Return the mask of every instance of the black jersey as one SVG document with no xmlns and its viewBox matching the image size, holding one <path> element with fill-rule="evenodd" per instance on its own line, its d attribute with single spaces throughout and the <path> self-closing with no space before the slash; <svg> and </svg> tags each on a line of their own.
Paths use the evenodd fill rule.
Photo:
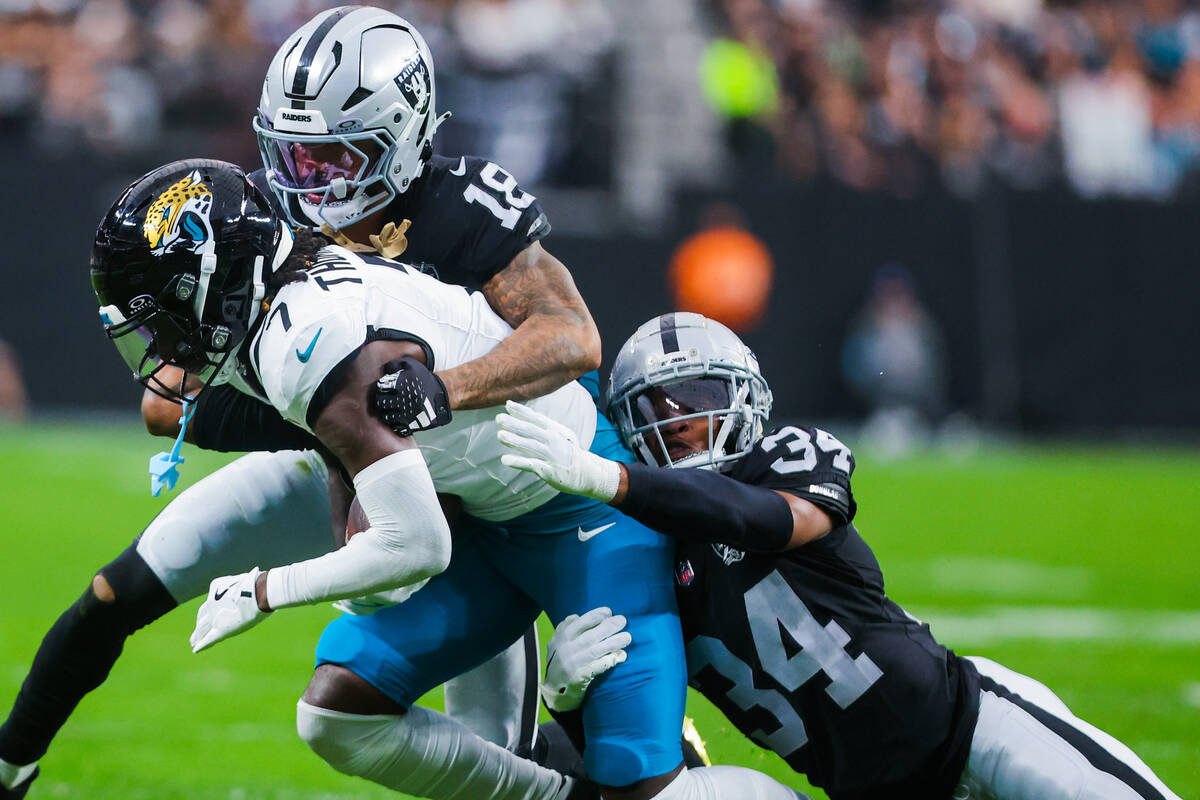
<svg viewBox="0 0 1200 800">
<path fill-rule="evenodd" d="M 852 524 L 855 507 L 849 479 L 855 462 L 849 449 L 830 434 L 814 428 L 784 427 L 763 438 L 728 474 L 740 482 L 793 493 L 819 506 L 833 518 L 834 529 L 822 538 L 782 554 L 756 555 L 717 544 L 685 542 L 679 546 L 676 579 L 691 685 L 703 693 L 748 737 L 771 749 L 836 800 L 875 798 L 949 798 L 962 773 L 978 712 L 978 677 L 972 665 L 937 643 L 927 627 L 886 597 L 881 570 L 872 552 Z"/>
<path fill-rule="evenodd" d="M 408 219 L 412 224 L 406 233 L 408 246 L 395 260 L 420 266 L 446 282 L 476 290 L 509 264 L 514 256 L 550 231 L 550 226 L 541 205 L 533 195 L 520 189 L 515 178 L 493 162 L 470 156 L 451 158 L 433 156 L 426 165 L 420 177 L 384 209 L 380 224 Z M 250 179 L 274 201 L 279 202 L 267 184 L 264 169 L 250 175 Z"/>
</svg>

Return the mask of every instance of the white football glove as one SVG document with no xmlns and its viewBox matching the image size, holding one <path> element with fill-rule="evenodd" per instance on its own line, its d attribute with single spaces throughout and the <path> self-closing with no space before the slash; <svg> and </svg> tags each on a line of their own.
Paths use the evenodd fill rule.
<svg viewBox="0 0 1200 800">
<path fill-rule="evenodd" d="M 596 677 L 626 660 L 625 648 L 632 642 L 632 636 L 624 630 L 627 620 L 623 615 L 614 615 L 608 607 L 600 607 L 581 615 L 570 615 L 559 624 L 547 647 L 548 655 L 545 678 L 540 688 L 542 699 L 550 709 L 562 712 L 574 710 L 579 707 L 589 686 Z"/>
<path fill-rule="evenodd" d="M 346 613 L 361 616 L 372 615 L 377 612 L 405 601 L 409 597 L 427 583 L 429 579 L 424 579 L 414 584 L 406 586 L 349 599 L 344 599 L 333 603 L 334 608 Z"/>
<path fill-rule="evenodd" d="M 211 582 L 207 597 L 198 612 L 196 626 L 190 638 L 194 654 L 218 642 L 243 632 L 258 624 L 269 612 L 262 611 L 258 606 L 255 590 L 255 581 L 262 572 L 256 566 L 252 571 L 238 575 L 219 577 Z"/>
<path fill-rule="evenodd" d="M 607 504 L 617 494 L 621 476 L 621 468 L 619 464 L 592 453 L 580 446 L 573 431 L 537 411 L 514 401 L 507 401 L 507 413 L 497 414 L 498 440 L 513 452 L 502 455 L 502 464 L 533 473 L 560 491 L 587 496 Z"/>
</svg>

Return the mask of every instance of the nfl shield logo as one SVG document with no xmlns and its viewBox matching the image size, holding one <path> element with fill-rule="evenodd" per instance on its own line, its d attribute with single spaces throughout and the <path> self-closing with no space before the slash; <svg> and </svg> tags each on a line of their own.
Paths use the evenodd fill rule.
<svg viewBox="0 0 1200 800">
<path fill-rule="evenodd" d="M 682 587 L 689 587 L 694 580 L 695 574 L 689 560 L 679 561 L 676 570 L 676 580 L 678 585 Z"/>
</svg>

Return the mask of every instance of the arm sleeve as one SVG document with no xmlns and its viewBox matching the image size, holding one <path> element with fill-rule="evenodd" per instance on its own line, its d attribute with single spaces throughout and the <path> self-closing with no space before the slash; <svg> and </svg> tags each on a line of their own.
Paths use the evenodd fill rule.
<svg viewBox="0 0 1200 800">
<path fill-rule="evenodd" d="M 315 449 L 320 445 L 315 437 L 284 419 L 275 408 L 244 393 L 229 385 L 209 386 L 199 394 L 195 413 L 191 423 L 194 443 L 202 449 L 224 452 L 243 452 Z"/>
<path fill-rule="evenodd" d="M 357 495 L 371 527 L 355 536 L 343 548 L 314 559 L 272 569 L 267 574 L 266 595 L 271 608 L 282 608 L 348 598 L 413 584 L 442 572 L 449 564 L 451 545 L 450 530 L 441 510 L 428 470 L 419 451 L 412 449 L 391 454 L 363 469 L 354 479 Z"/>
<path fill-rule="evenodd" d="M 719 473 L 697 469 L 666 469 L 637 464 L 626 464 L 628 479 L 627 497 L 617 508 L 649 527 L 671 536 L 693 541 L 722 543 L 738 549 L 754 552 L 781 552 L 788 546 L 793 530 L 793 516 L 788 502 L 774 491 L 742 483 Z"/>
</svg>

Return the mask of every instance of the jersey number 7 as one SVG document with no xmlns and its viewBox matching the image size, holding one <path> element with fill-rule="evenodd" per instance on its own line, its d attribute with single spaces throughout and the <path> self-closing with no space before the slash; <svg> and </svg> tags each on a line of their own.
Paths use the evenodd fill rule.
<svg viewBox="0 0 1200 800">
<path fill-rule="evenodd" d="M 464 191 L 463 196 L 468 203 L 477 203 L 488 209 L 501 223 L 502 227 L 513 230 L 518 222 L 522 211 L 534 202 L 536 196 L 520 190 L 514 177 L 494 163 L 488 162 L 479 173 L 479 178 L 490 193 L 472 182 Z"/>
</svg>

